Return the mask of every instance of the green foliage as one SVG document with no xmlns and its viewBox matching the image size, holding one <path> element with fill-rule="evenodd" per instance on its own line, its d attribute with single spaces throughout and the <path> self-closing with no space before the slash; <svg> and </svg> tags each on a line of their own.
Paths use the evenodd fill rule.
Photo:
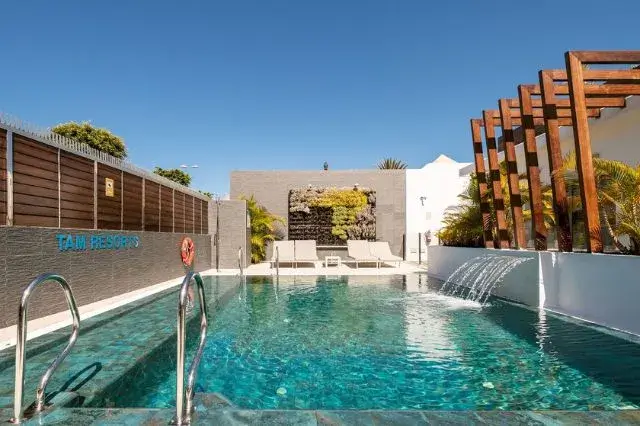
<svg viewBox="0 0 640 426">
<path fill-rule="evenodd" d="M 77 122 L 69 122 L 56 125 L 51 131 L 55 133 L 69 138 L 79 142 L 84 143 L 98 150 L 109 154 L 117 158 L 125 158 L 127 155 L 125 144 L 121 138 L 111 133 L 109 130 L 92 126 L 89 122 L 75 123 Z"/>
<path fill-rule="evenodd" d="M 381 161 L 377 164 L 378 169 L 407 169 L 407 164 L 400 160 L 392 158 L 386 158 Z"/>
<path fill-rule="evenodd" d="M 210 198 L 213 198 L 213 194 L 207 191 L 198 190 L 198 192 Z"/>
<path fill-rule="evenodd" d="M 183 170 L 179 169 L 165 169 L 158 167 L 154 167 L 156 168 L 152 171 L 156 174 L 166 178 L 180 184 L 185 186 L 189 186 L 191 182 L 191 176 Z"/>
<path fill-rule="evenodd" d="M 454 210 L 446 214 L 443 221 L 444 227 L 436 234 L 442 243 L 449 246 L 479 247 L 483 245 L 483 223 L 477 176 L 473 174 L 464 192 L 458 196 L 461 202 Z M 510 196 L 508 186 L 507 166 L 503 161 L 500 165 L 500 184 L 505 207 L 505 214 L 510 237 L 513 238 L 513 225 Z M 555 224 L 552 201 L 552 192 L 550 186 L 542 187 L 543 215 L 546 228 L 551 229 Z M 519 189 L 523 206 L 523 218 L 526 222 L 531 220 L 531 211 L 528 207 L 529 201 L 529 189 L 525 176 L 519 176 Z M 488 183 L 487 201 L 490 207 L 490 216 L 492 223 L 496 223 L 493 205 L 493 192 L 489 173 L 486 178 Z M 495 228 L 491 230 L 495 238 L 498 232 Z"/>
<path fill-rule="evenodd" d="M 310 188 L 297 193 L 292 192 L 290 199 L 290 211 L 302 211 L 309 213 L 311 207 L 331 208 L 331 234 L 345 241 L 356 235 L 369 239 L 370 224 L 365 222 L 372 218 L 376 224 L 372 214 L 368 216 L 362 215 L 369 203 L 369 191 L 363 191 L 351 188 L 340 189 L 336 188 Z M 372 233 L 375 235 L 375 226 Z M 361 228 L 357 225 L 361 223 Z"/>
<path fill-rule="evenodd" d="M 606 229 L 618 249 L 625 254 L 640 255 L 640 165 L 631 166 L 619 161 L 604 159 L 594 156 L 592 160 L 596 182 L 596 186 L 601 215 Z M 569 188 L 578 188 L 578 182 L 576 168 L 576 160 L 575 151 L 566 157 L 561 172 L 565 174 L 566 183 Z M 580 201 L 569 200 L 572 205 L 580 206 Z M 578 191 L 570 191 L 574 193 Z"/>
<path fill-rule="evenodd" d="M 321 195 L 310 202 L 310 206 L 315 207 L 323 207 L 332 209 L 332 234 L 337 237 L 346 241 L 349 235 L 348 232 L 356 223 L 358 215 L 367 205 L 367 197 L 363 192 L 352 189 L 342 189 L 330 188 L 322 193 Z"/>
<path fill-rule="evenodd" d="M 436 234 L 443 245 L 448 246 L 477 247 L 483 247 L 483 230 L 482 213 L 480 207 L 480 201 L 477 176 L 472 175 L 468 184 L 464 191 L 458 197 L 461 202 L 454 210 L 446 213 L 443 222 L 443 227 Z"/>
<path fill-rule="evenodd" d="M 285 219 L 271 213 L 263 206 L 259 204 L 252 194 L 249 198 L 242 196 L 241 199 L 247 201 L 247 210 L 250 217 L 251 239 L 251 257 L 252 263 L 258 263 L 262 261 L 266 258 L 266 242 L 275 240 L 276 236 L 276 224 L 285 224 Z"/>
</svg>

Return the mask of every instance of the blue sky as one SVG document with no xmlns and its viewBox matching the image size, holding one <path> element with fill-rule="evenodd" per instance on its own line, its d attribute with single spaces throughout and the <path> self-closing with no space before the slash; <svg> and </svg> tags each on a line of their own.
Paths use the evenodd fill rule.
<svg viewBox="0 0 640 426">
<path fill-rule="evenodd" d="M 65 121 L 89 120 L 125 138 L 132 162 L 147 168 L 199 164 L 201 168 L 192 170 L 195 188 L 226 193 L 231 169 L 320 169 L 325 159 L 332 169 L 371 168 L 383 157 L 397 157 L 418 168 L 442 152 L 462 162 L 472 160 L 468 120 L 485 108 L 494 108 L 499 97 L 515 96 L 516 84 L 535 82 L 538 69 L 562 67 L 564 51 L 574 49 L 640 49 L 637 19 L 640 14 L 640 1 L 563 0 L 530 2 L 502 1 L 303 0 L 147 1 L 24 0 L 3 2 L 0 35 L 2 42 L 0 110 L 46 127 Z"/>
</svg>

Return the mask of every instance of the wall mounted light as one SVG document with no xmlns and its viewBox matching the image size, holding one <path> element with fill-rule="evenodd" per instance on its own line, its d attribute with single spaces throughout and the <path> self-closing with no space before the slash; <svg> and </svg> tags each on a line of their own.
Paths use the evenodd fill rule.
<svg viewBox="0 0 640 426">
<path fill-rule="evenodd" d="M 424 206 L 424 201 L 428 198 L 425 196 L 420 196 L 419 198 L 421 202 L 422 206 Z"/>
</svg>

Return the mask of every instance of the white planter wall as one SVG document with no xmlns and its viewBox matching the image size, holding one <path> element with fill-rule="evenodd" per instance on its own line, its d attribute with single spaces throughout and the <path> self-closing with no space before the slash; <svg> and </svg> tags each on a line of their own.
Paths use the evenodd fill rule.
<svg viewBox="0 0 640 426">
<path fill-rule="evenodd" d="M 640 257 L 613 255 L 504 250 L 479 249 L 434 246 L 429 247 L 428 266 L 429 275 L 445 281 L 458 268 L 470 260 L 490 255 L 524 256 L 533 259 L 519 265 L 505 276 L 503 282 L 496 287 L 494 294 L 501 297 L 585 320 L 604 326 L 621 330 L 640 335 L 640 275 Z"/>
</svg>

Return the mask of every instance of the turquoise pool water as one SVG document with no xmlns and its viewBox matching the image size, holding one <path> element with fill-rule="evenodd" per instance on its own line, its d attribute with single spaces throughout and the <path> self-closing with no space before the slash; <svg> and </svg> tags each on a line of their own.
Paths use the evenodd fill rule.
<svg viewBox="0 0 640 426">
<path fill-rule="evenodd" d="M 584 326 L 547 316 L 498 300 L 484 306 L 440 295 L 424 283 L 408 285 L 404 277 L 382 278 L 345 277 L 338 280 L 319 278 L 304 282 L 274 284 L 268 279 L 251 279 L 215 316 L 200 370 L 197 390 L 201 392 L 219 392 L 240 408 L 263 409 L 387 409 L 457 410 L 536 410 L 543 409 L 576 410 L 633 408 L 640 402 L 640 346 Z M 121 403 L 127 405 L 165 407 L 174 404 L 175 373 L 159 372 L 159 377 L 148 376 L 150 388 L 134 389 Z"/>
<path fill-rule="evenodd" d="M 238 277 L 205 278 L 210 307 L 210 331 L 197 382 L 197 392 L 220 393 L 241 409 L 308 409 L 535 410 L 575 410 L 637 408 L 640 403 L 640 345 L 586 326 L 529 310 L 495 299 L 485 306 L 438 294 L 439 283 L 427 283 L 426 276 L 399 277 L 285 278 L 276 286 L 267 278 L 250 278 L 246 286 L 238 286 Z M 178 294 L 173 290 L 84 321 L 77 346 L 51 381 L 48 392 L 69 391 L 79 392 L 84 407 L 172 407 L 175 403 L 175 312 Z M 65 330 L 30 341 L 27 356 L 27 385 L 34 388 L 38 378 L 66 341 Z M 10 406 L 13 387 L 12 351 L 1 351 L 0 356 L 0 408 Z M 194 353 L 199 320 L 193 314 L 189 323 L 187 353 Z"/>
</svg>

